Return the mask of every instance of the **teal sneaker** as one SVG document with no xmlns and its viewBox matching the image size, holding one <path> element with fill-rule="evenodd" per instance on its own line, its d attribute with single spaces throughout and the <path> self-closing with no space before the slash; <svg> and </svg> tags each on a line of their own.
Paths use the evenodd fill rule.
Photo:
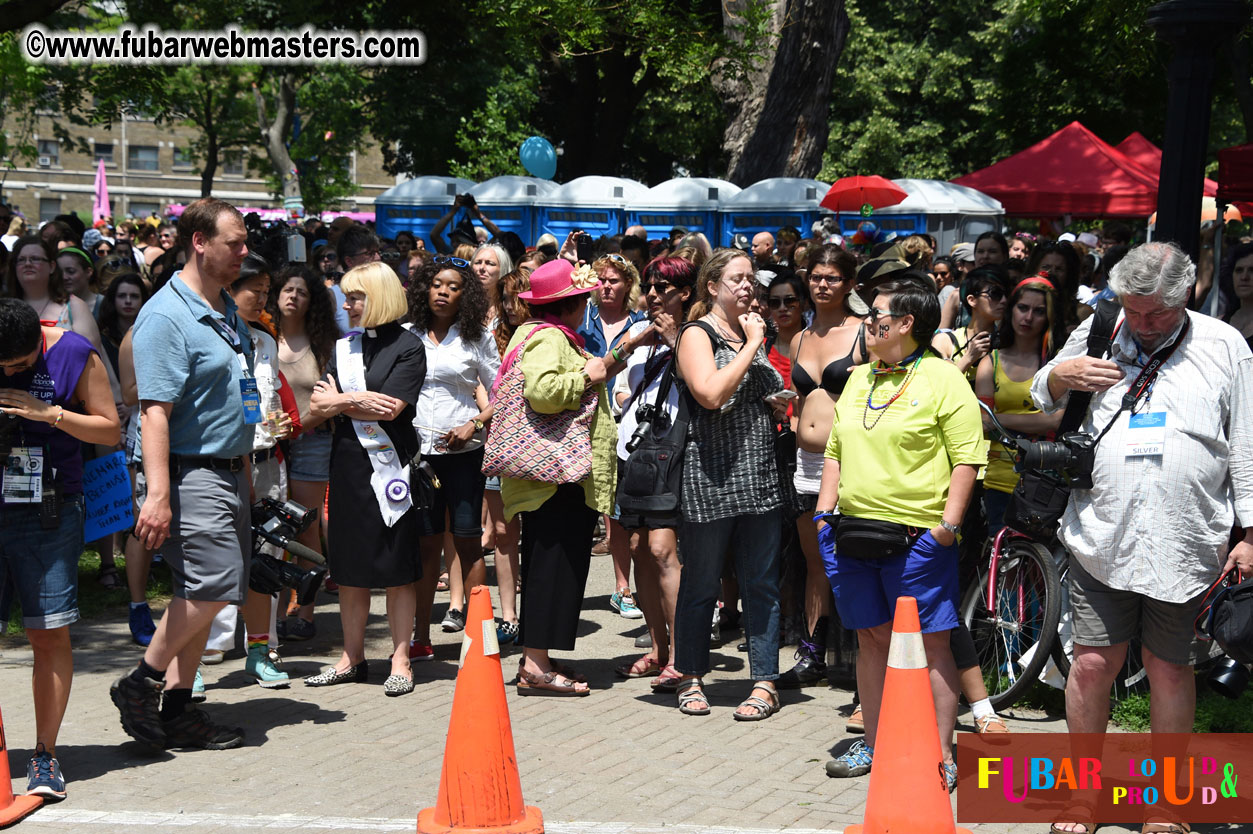
<svg viewBox="0 0 1253 834">
<path fill-rule="evenodd" d="M 825 766 L 827 775 L 834 778 L 859 777 L 871 771 L 874 750 L 861 739 L 857 739 L 839 758 L 828 761 Z"/>
<path fill-rule="evenodd" d="M 615 610 L 624 618 L 629 619 L 639 619 L 643 617 L 642 611 L 637 607 L 629 588 L 624 588 L 615 592 L 610 598 L 610 605 Z"/>
<path fill-rule="evenodd" d="M 202 703 L 206 701 L 207 697 L 204 682 L 199 666 L 196 671 L 193 683 L 191 701 L 197 703 Z"/>
<path fill-rule="evenodd" d="M 266 689 L 278 689 L 288 687 L 291 682 L 287 673 L 280 669 L 281 660 L 277 652 L 269 650 L 267 645 L 259 643 L 255 645 L 250 645 L 245 663 L 245 673 L 257 679 L 258 685 Z"/>
</svg>

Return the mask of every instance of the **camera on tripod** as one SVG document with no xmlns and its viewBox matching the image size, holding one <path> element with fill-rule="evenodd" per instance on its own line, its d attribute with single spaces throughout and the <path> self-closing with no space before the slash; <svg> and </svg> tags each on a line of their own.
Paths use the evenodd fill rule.
<svg viewBox="0 0 1253 834">
<path fill-rule="evenodd" d="M 317 552 L 293 540 L 314 522 L 317 510 L 306 508 L 290 500 L 282 502 L 264 497 L 252 510 L 253 551 L 250 568 L 249 587 L 258 593 L 270 595 L 277 593 L 284 587 L 295 590 L 298 605 L 306 605 L 312 603 L 327 571 L 324 558 Z M 318 565 L 315 569 L 306 570 L 263 552 L 262 548 L 267 543 Z"/>
<path fill-rule="evenodd" d="M 1081 432 L 1072 432 L 1061 435 L 1056 441 L 1019 441 L 1019 470 L 1052 470 L 1061 474 L 1073 489 L 1092 489 L 1092 474 L 1094 463 L 1095 440 L 1091 435 Z"/>
</svg>

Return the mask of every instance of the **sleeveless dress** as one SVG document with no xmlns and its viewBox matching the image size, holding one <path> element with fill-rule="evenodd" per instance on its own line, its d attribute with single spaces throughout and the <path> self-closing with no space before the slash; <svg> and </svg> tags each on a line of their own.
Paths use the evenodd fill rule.
<svg viewBox="0 0 1253 834">
<path fill-rule="evenodd" d="M 1015 382 L 1006 375 L 1000 360 L 1000 351 L 991 351 L 994 371 L 994 411 L 999 414 L 1028 414 L 1039 413 L 1031 397 L 1030 391 L 1032 383 L 1031 377 L 1023 382 Z M 984 487 L 1007 493 L 1012 492 L 1021 475 L 1013 470 L 1014 454 L 998 441 L 993 439 L 990 446 L 989 462 L 985 472 Z"/>
</svg>

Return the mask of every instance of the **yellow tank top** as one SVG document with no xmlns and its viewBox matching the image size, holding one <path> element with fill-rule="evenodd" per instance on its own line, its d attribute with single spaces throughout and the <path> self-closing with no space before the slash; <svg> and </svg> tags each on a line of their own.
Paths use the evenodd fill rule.
<svg viewBox="0 0 1253 834">
<path fill-rule="evenodd" d="M 1038 413 L 1030 394 L 1032 379 L 1021 382 L 1013 381 L 1007 376 L 999 359 L 999 351 L 995 350 L 991 352 L 994 372 L 994 411 L 999 414 L 1025 414 Z M 986 469 L 984 487 L 1005 492 L 1012 492 L 1019 479 L 1019 474 L 1013 471 L 1014 453 L 1002 445 L 999 441 L 993 440 L 990 445 L 989 463 Z"/>
</svg>

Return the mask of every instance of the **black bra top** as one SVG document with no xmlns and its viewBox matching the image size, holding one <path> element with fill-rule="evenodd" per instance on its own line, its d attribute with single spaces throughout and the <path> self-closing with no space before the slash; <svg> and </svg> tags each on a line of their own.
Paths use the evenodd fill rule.
<svg viewBox="0 0 1253 834">
<path fill-rule="evenodd" d="M 864 328 L 859 329 L 858 340 L 847 356 L 833 361 L 824 367 L 821 373 L 821 387 L 830 394 L 838 396 L 842 393 L 853 367 L 858 364 L 853 357 L 858 344 L 862 345 L 863 358 L 866 354 Z M 792 364 L 791 375 L 794 387 L 803 396 L 809 396 L 818 386 L 798 361 Z M 804 334 L 803 332 L 797 347 L 797 357 L 799 357 L 801 343 L 803 343 Z"/>
</svg>

